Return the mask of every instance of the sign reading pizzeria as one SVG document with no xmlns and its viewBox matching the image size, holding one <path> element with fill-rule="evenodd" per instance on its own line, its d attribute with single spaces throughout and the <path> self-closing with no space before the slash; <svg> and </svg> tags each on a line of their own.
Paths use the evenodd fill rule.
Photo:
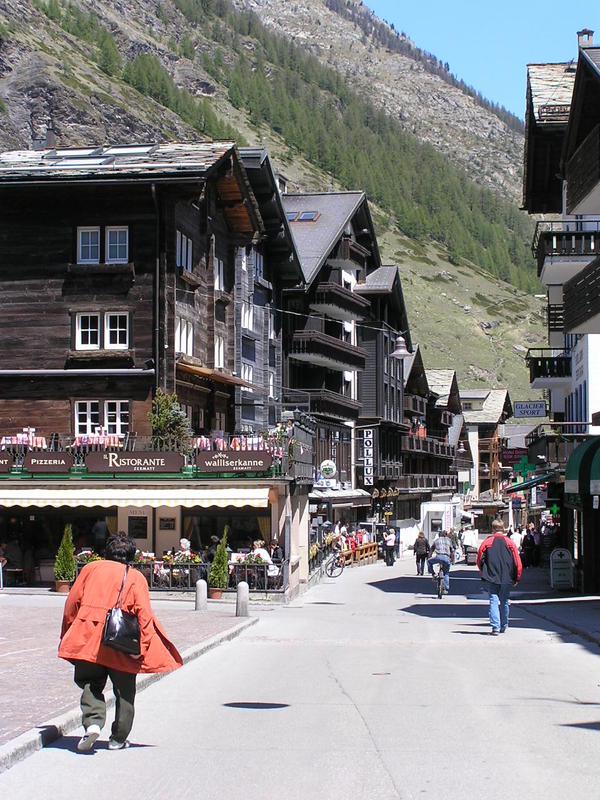
<svg viewBox="0 0 600 800">
<path fill-rule="evenodd" d="M 31 452 L 26 454 L 23 460 L 23 466 L 28 472 L 35 473 L 63 473 L 68 472 L 73 465 L 74 461 L 73 457 L 70 453 L 62 452 L 53 452 L 47 453 Z"/>
<path fill-rule="evenodd" d="M 14 457 L 9 454 L 4 452 L 0 452 L 0 473 L 5 473 L 9 472 L 14 465 Z"/>
<path fill-rule="evenodd" d="M 88 453 L 85 458 L 85 465 L 89 472 L 132 473 L 136 472 L 153 473 L 170 473 L 179 472 L 184 465 L 184 457 L 180 453 L 168 452 L 141 451 L 124 453 L 116 452 L 96 452 Z"/>
<path fill-rule="evenodd" d="M 256 472 L 265 472 L 272 466 L 272 458 L 269 453 L 258 451 L 233 451 L 227 450 L 214 452 L 198 452 L 196 456 L 196 467 L 199 472 L 235 473 Z"/>
</svg>

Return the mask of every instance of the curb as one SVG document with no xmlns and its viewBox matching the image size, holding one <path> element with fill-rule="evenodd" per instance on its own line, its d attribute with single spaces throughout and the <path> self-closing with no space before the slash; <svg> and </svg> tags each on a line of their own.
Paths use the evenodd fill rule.
<svg viewBox="0 0 600 800">
<path fill-rule="evenodd" d="M 600 637 L 590 633 L 590 632 L 585 629 L 569 623 L 557 620 L 550 616 L 539 612 L 537 609 L 535 610 L 526 605 L 519 605 L 520 608 L 537 617 L 549 622 L 594 644 L 600 645 Z"/>
<path fill-rule="evenodd" d="M 17 763 L 61 737 L 81 726 L 81 708 L 76 707 L 25 732 L 14 739 L 0 746 L 0 773 L 9 769 Z M 252 617 L 241 622 L 229 629 L 221 632 L 187 649 L 182 655 L 184 665 L 194 660 L 218 646 L 237 637 L 247 628 L 259 622 L 259 617 Z M 139 677 L 137 683 L 137 694 L 152 684 L 164 678 L 171 673 L 147 674 Z M 113 706 L 115 701 L 112 691 L 106 690 L 106 706 L 107 710 Z"/>
</svg>

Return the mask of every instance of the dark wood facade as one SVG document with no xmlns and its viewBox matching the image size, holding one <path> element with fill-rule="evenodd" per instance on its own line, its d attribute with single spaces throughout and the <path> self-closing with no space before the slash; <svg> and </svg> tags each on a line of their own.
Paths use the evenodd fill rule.
<svg viewBox="0 0 600 800">
<path fill-rule="evenodd" d="M 215 156 L 189 169 L 194 147 L 166 146 L 165 162 L 183 159 L 179 173 L 170 163 L 162 169 L 149 161 L 134 172 L 88 171 L 62 178 L 59 158 L 74 159 L 69 150 L 40 154 L 38 173 L 0 173 L 0 285 L 2 312 L 0 319 L 0 433 L 14 433 L 28 426 L 47 433 L 74 434 L 83 432 L 83 403 L 88 402 L 89 427 L 149 435 L 148 413 L 155 388 L 176 393 L 195 433 L 258 431 L 280 419 L 282 355 L 277 300 L 281 293 L 277 264 L 285 258 L 290 281 L 299 268 L 293 258 L 289 228 L 283 243 L 271 244 L 275 234 L 264 229 L 259 205 L 268 208 L 264 198 L 257 198 L 235 148 L 214 146 Z M 278 217 L 277 235 L 286 224 L 281 202 L 269 215 Z M 48 170 L 43 157 L 55 158 L 56 169 Z M 263 157 L 258 172 L 273 174 Z M 121 418 L 115 428 L 114 410 Z"/>
</svg>

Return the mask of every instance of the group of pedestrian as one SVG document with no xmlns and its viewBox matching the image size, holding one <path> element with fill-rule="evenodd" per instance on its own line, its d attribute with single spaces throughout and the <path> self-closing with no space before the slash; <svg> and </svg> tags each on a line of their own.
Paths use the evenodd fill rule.
<svg viewBox="0 0 600 800">
<path fill-rule="evenodd" d="M 509 528 L 508 535 L 510 539 L 514 544 L 518 551 L 521 558 L 523 568 L 535 567 L 539 566 L 541 558 L 542 540 L 542 536 L 540 531 L 532 521 L 526 526 L 524 525 L 518 526 L 513 530 Z"/>
</svg>

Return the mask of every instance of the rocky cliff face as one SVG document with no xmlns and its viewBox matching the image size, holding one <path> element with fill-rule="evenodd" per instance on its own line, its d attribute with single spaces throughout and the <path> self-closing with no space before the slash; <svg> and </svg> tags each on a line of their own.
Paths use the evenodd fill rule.
<svg viewBox="0 0 600 800">
<path fill-rule="evenodd" d="M 322 61 L 335 68 L 389 113 L 400 120 L 408 131 L 442 151 L 454 162 L 462 167 L 478 182 L 514 200 L 520 197 L 523 144 L 523 134 L 513 131 L 493 113 L 475 102 L 474 98 L 427 71 L 419 61 L 373 44 L 359 26 L 330 10 L 322 0 L 295 0 L 289 3 L 278 0 L 235 0 L 236 7 L 253 10 L 264 24 L 305 47 Z M 353 3 L 363 8 L 362 3 Z"/>
</svg>

